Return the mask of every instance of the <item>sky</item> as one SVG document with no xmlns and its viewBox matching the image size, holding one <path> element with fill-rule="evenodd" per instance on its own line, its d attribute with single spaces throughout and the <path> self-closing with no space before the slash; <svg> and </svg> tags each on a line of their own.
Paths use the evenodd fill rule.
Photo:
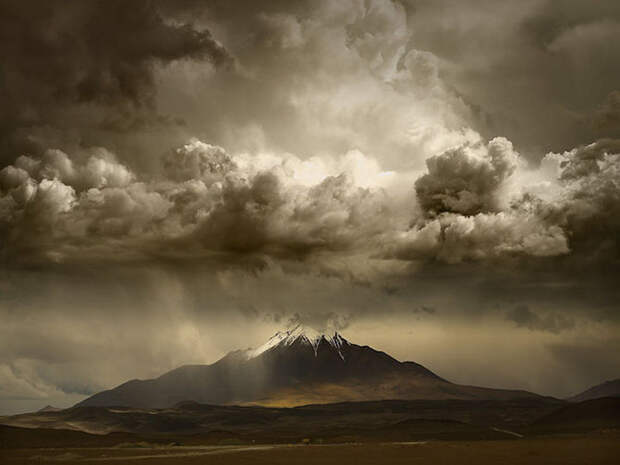
<svg viewBox="0 0 620 465">
<path fill-rule="evenodd" d="M 300 322 L 322 331 L 338 331 L 351 342 L 372 346 L 402 360 L 415 360 L 450 381 L 493 387 L 520 388 L 561 398 L 620 375 L 620 46 L 620 2 L 525 0 L 521 2 L 427 0 L 199 1 L 0 1 L 0 284 L 0 415 L 28 411 L 50 404 L 64 408 L 92 394 L 134 378 L 151 378 L 185 363 L 212 363 L 231 350 L 260 345 L 276 331 Z"/>
</svg>

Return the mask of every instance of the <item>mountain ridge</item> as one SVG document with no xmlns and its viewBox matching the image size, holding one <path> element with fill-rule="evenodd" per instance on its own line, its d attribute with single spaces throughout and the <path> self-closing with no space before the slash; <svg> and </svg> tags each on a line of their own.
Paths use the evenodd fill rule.
<svg viewBox="0 0 620 465">
<path fill-rule="evenodd" d="M 620 397 L 620 378 L 612 380 L 609 380 L 597 385 L 592 386 L 578 394 L 577 394 L 566 399 L 572 402 L 579 402 L 607 397 Z"/>
</svg>

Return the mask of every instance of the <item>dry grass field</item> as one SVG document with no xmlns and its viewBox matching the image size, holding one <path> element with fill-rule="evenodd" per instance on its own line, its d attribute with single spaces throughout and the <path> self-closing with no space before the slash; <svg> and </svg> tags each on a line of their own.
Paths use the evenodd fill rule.
<svg viewBox="0 0 620 465">
<path fill-rule="evenodd" d="M 124 463 L 173 465 L 192 464 L 244 465 L 337 464 L 373 465 L 378 464 L 442 464 L 555 465 L 617 465 L 620 461 L 620 432 L 612 431 L 590 435 L 508 440 L 482 441 L 429 441 L 423 442 L 321 445 L 299 445 L 193 446 L 158 446 L 146 444 L 123 444 L 112 447 L 6 449 L 0 451 L 1 464 L 11 465 L 41 463 L 55 463 L 67 465 L 88 463 L 107 464 L 117 464 Z"/>
</svg>

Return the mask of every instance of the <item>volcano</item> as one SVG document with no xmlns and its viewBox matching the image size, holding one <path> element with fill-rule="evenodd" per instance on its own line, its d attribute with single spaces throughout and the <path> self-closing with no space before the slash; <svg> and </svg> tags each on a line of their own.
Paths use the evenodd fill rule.
<svg viewBox="0 0 620 465">
<path fill-rule="evenodd" d="M 449 382 L 418 363 L 407 361 L 401 362 L 381 351 L 349 342 L 337 332 L 326 334 L 300 325 L 292 329 L 278 332 L 260 347 L 231 352 L 211 365 L 185 365 L 168 372 L 155 379 L 129 381 L 115 388 L 98 393 L 81 402 L 76 406 L 117 406 L 143 408 L 167 408 L 185 400 L 206 404 L 284 406 L 351 401 L 398 399 L 407 400 L 418 399 L 505 400 L 541 397 L 526 391 L 497 389 L 460 385 Z"/>
</svg>

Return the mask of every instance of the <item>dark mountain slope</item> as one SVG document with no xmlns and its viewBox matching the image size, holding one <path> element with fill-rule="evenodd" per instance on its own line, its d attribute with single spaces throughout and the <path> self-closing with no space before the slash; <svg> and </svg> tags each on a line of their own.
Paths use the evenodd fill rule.
<svg viewBox="0 0 620 465">
<path fill-rule="evenodd" d="M 604 428 L 616 428 L 620 427 L 620 398 L 616 397 L 594 399 L 576 403 L 570 403 L 544 416 L 536 421 L 533 426 L 541 429 L 548 428 L 555 431 L 560 430 L 570 430 L 581 431 Z"/>
<path fill-rule="evenodd" d="M 405 428 L 410 429 L 440 426 L 446 432 L 469 425 L 477 430 L 494 427 L 512 430 L 525 427 L 534 420 L 563 406 L 565 402 L 540 398 L 507 401 L 487 400 L 483 401 L 461 400 L 391 400 L 309 405 L 291 408 L 274 408 L 258 406 L 240 406 L 208 405 L 191 402 L 182 402 L 171 408 L 161 409 L 144 409 L 120 407 L 75 407 L 58 412 L 22 414 L 4 418 L 2 422 L 12 426 L 34 428 L 79 430 L 90 433 L 105 434 L 121 432 L 149 435 L 171 434 L 188 436 L 216 432 L 225 432 L 248 435 L 254 438 L 316 437 L 338 436 L 346 431 L 361 434 L 381 435 L 388 430 Z"/>
<path fill-rule="evenodd" d="M 605 397 L 620 397 L 620 379 L 614 379 L 616 380 L 607 381 L 601 384 L 592 387 L 566 400 L 573 402 L 578 402 Z"/>
</svg>

